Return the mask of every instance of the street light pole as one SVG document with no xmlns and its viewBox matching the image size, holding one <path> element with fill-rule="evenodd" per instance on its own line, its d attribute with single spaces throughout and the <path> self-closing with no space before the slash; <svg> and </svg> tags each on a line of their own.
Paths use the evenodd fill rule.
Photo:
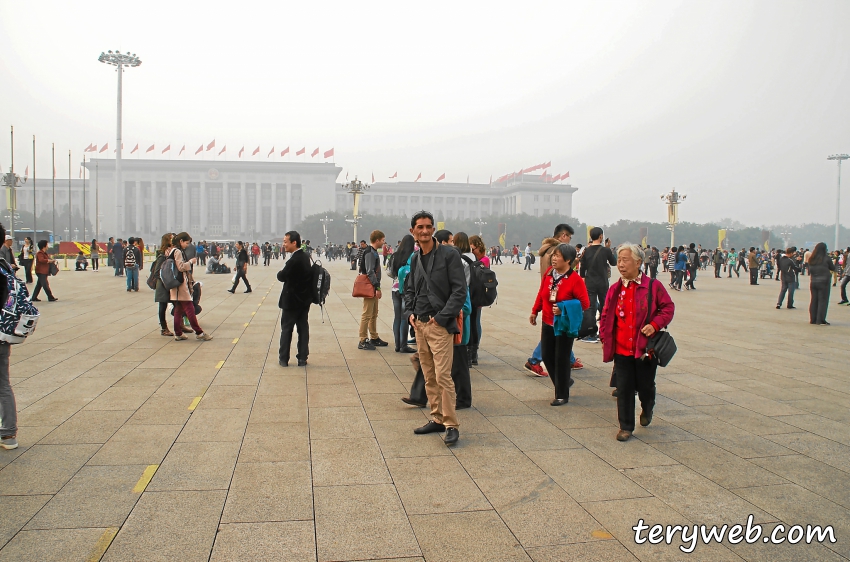
<svg viewBox="0 0 850 562">
<path fill-rule="evenodd" d="M 841 168 L 841 164 L 843 160 L 850 159 L 850 155 L 846 154 L 835 154 L 828 156 L 827 160 L 837 160 L 838 166 L 837 192 L 836 199 L 836 209 L 835 232 L 835 243 L 833 249 L 838 249 L 839 240 L 840 218 L 840 190 Z"/>
<path fill-rule="evenodd" d="M 359 223 L 359 219 L 363 217 L 359 213 L 359 204 L 361 195 L 370 188 L 370 186 L 359 181 L 356 175 L 354 180 L 342 187 L 354 196 L 353 214 L 351 219 L 346 218 L 346 222 L 349 222 L 353 224 L 354 232 L 354 241 L 356 244 L 358 240 L 357 233 L 357 228 Z"/>
<path fill-rule="evenodd" d="M 479 219 L 473 223 L 479 227 L 479 237 L 483 237 L 482 226 L 487 225 L 487 222 L 482 221 L 482 220 L 479 216 Z"/>
<path fill-rule="evenodd" d="M 121 171 L 122 147 L 122 97 L 123 71 L 124 67 L 137 67 L 141 64 L 141 60 L 133 53 L 128 52 L 123 54 L 116 50 L 114 52 L 110 50 L 106 53 L 101 53 L 98 60 L 103 63 L 115 66 L 118 74 L 117 89 L 117 121 L 116 144 L 116 189 L 115 193 L 117 204 L 118 217 L 117 224 L 119 231 L 123 231 L 125 219 L 122 202 L 123 198 L 121 193 L 123 186 Z"/>
<path fill-rule="evenodd" d="M 674 189 L 670 193 L 661 195 L 661 199 L 667 204 L 668 210 L 668 228 L 671 232 L 671 240 L 670 247 L 673 248 L 675 244 L 675 226 L 678 222 L 678 206 L 686 197 L 686 195 L 682 195 Z"/>
<path fill-rule="evenodd" d="M 328 246 L 329 242 L 328 238 L 327 223 L 332 222 L 333 222 L 333 218 L 329 218 L 327 215 L 322 219 L 319 221 L 323 223 L 323 229 L 326 240 L 326 247 Z"/>
</svg>

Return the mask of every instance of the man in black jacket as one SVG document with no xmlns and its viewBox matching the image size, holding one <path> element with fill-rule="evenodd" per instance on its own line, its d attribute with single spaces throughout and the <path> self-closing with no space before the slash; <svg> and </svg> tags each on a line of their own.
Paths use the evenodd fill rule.
<svg viewBox="0 0 850 562">
<path fill-rule="evenodd" d="M 413 432 L 421 434 L 446 431 L 445 444 L 450 445 L 456 443 L 459 437 L 457 416 L 455 411 L 456 399 L 455 388 L 451 376 L 453 357 L 453 334 L 458 333 L 457 317 L 466 299 L 467 287 L 463 266 L 458 252 L 453 247 L 436 244 L 433 237 L 434 229 L 433 215 L 425 211 L 421 211 L 412 217 L 410 231 L 418 243 L 421 250 L 414 253 L 404 291 L 405 310 L 403 315 L 415 328 L 420 361 L 425 379 L 426 394 L 431 405 L 431 421 Z"/>
<path fill-rule="evenodd" d="M 590 303 L 595 315 L 600 314 L 603 308 L 609 285 L 609 266 L 615 266 L 617 261 L 612 251 L 607 245 L 603 245 L 603 230 L 599 227 L 595 227 L 590 230 L 591 243 L 584 251 L 580 261 L 581 265 L 580 274 L 585 280 Z M 590 335 L 580 340 L 586 343 L 599 343 L 598 335 Z"/>
<path fill-rule="evenodd" d="M 291 231 L 284 234 L 284 249 L 290 256 L 284 267 L 277 275 L 277 279 L 284 284 L 279 301 L 279 306 L 282 310 L 280 346 L 279 351 L 279 364 L 284 367 L 288 367 L 292 337 L 293 327 L 297 327 L 298 333 L 297 354 L 298 366 L 306 366 L 309 350 L 309 327 L 308 318 L 310 306 L 312 301 L 311 292 L 312 275 L 310 259 L 301 248 L 301 240 L 299 232 Z"/>
<path fill-rule="evenodd" d="M 787 309 L 794 309 L 794 293 L 797 287 L 797 275 L 800 271 L 800 266 L 799 268 L 793 258 L 796 251 L 796 247 L 790 247 L 786 249 L 785 256 L 780 257 L 778 263 L 779 272 L 778 273 L 781 277 L 781 288 L 776 308 L 780 309 L 784 300 L 787 291 L 788 297 Z"/>
</svg>

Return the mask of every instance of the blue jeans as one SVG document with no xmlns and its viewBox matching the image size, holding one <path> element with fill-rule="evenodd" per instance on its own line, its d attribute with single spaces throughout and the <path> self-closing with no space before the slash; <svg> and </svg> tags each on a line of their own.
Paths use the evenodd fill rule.
<svg viewBox="0 0 850 562">
<path fill-rule="evenodd" d="M 407 346 L 407 337 L 409 324 L 406 320 L 402 318 L 404 307 L 402 291 L 392 291 L 392 297 L 394 308 L 393 333 L 395 347 L 396 351 Z"/>
<path fill-rule="evenodd" d="M 527 361 L 533 365 L 541 364 L 542 360 L 542 355 L 541 342 L 538 343 L 531 356 Z M 574 352 L 571 349 L 570 358 L 571 363 L 575 363 L 576 360 Z"/>
<path fill-rule="evenodd" d="M 132 267 L 125 267 L 126 277 L 126 285 L 128 290 L 138 290 L 138 276 L 139 270 L 137 265 Z"/>
<path fill-rule="evenodd" d="M 0 426 L 0 436 L 7 437 L 14 437 L 17 433 L 17 415 L 15 397 L 10 382 L 10 372 L 9 368 L 10 350 L 11 345 L 3 344 L 0 347 L 0 416 L 2 419 L 2 426 Z"/>
</svg>

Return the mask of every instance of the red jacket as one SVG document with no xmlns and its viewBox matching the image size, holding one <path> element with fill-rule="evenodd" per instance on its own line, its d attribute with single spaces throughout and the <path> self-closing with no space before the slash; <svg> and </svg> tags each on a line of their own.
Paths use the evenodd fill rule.
<svg viewBox="0 0 850 562">
<path fill-rule="evenodd" d="M 49 259 L 48 253 L 42 250 L 39 250 L 36 255 L 36 261 L 35 270 L 36 274 L 49 274 Z"/>
<path fill-rule="evenodd" d="M 600 320 L 599 335 L 603 345 L 603 362 L 613 361 L 615 352 L 616 301 L 622 285 L 621 281 L 617 281 L 609 288 Z M 673 319 L 675 306 L 665 288 L 663 282 L 656 280 L 652 284 L 653 311 L 650 317 L 650 322 L 659 329 L 663 329 L 668 326 Z M 635 288 L 635 317 L 646 319 L 647 313 L 649 284 L 651 280 L 649 276 L 642 275 L 641 283 Z M 635 358 L 641 358 L 646 353 L 647 337 L 640 331 L 646 324 L 642 321 L 635 324 Z"/>
<path fill-rule="evenodd" d="M 556 295 L 556 302 L 574 299 L 579 300 L 583 310 L 589 309 L 590 304 L 585 282 L 576 271 L 569 271 L 566 277 L 559 282 Z M 552 326 L 554 322 L 554 316 L 550 299 L 550 294 L 553 282 L 552 267 L 550 267 L 542 277 L 539 291 L 532 310 L 535 315 L 542 311 L 542 319 L 545 324 Z"/>
</svg>

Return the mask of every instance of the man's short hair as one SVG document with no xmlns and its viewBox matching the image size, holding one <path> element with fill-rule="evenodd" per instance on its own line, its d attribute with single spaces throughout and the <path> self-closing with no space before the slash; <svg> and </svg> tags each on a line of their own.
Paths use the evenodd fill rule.
<svg viewBox="0 0 850 562">
<path fill-rule="evenodd" d="M 293 230 L 285 233 L 285 237 L 289 237 L 290 243 L 294 243 L 300 246 L 301 242 L 301 238 L 299 233 L 298 232 Z"/>
<path fill-rule="evenodd" d="M 386 238 L 384 233 L 379 230 L 375 230 L 371 232 L 370 237 L 370 243 L 374 243 L 378 241 Z"/>
<path fill-rule="evenodd" d="M 453 235 L 452 232 L 445 229 L 437 231 L 434 235 L 435 240 L 436 239 L 439 244 L 446 244 Z"/>
<path fill-rule="evenodd" d="M 694 249 L 695 247 L 695 243 L 690 243 L 689 247 L 691 248 L 689 249 Z"/>
<path fill-rule="evenodd" d="M 571 226 L 567 224 L 562 223 L 555 226 L 553 237 L 558 239 L 566 231 L 570 236 L 574 235 L 574 230 Z"/>
<path fill-rule="evenodd" d="M 589 233 L 591 241 L 595 241 L 599 239 L 603 236 L 603 229 L 599 227 L 593 227 L 590 231 Z"/>
<path fill-rule="evenodd" d="M 430 220 L 433 227 L 434 225 L 434 218 L 432 214 L 427 211 L 423 210 L 414 214 L 411 220 L 411 228 L 415 228 L 417 221 L 421 219 L 426 218 Z"/>
</svg>

